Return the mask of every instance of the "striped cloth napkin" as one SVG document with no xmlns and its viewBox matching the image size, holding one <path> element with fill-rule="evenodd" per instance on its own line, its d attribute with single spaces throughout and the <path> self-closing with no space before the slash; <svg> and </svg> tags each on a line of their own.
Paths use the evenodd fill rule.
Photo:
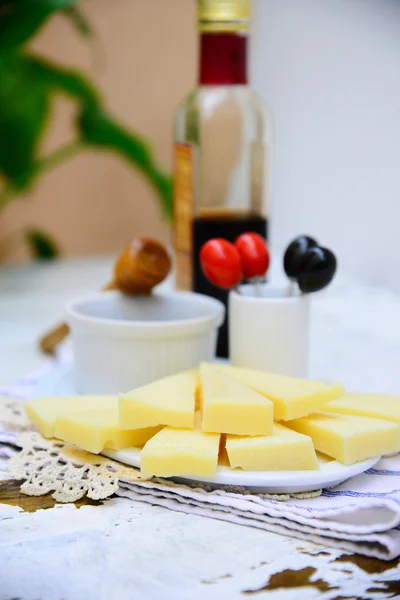
<svg viewBox="0 0 400 600">
<path fill-rule="evenodd" d="M 395 456 L 382 458 L 378 464 L 364 473 L 352 478 L 333 489 L 324 490 L 319 497 L 309 498 L 294 497 L 276 498 L 224 489 L 209 491 L 202 487 L 192 487 L 163 479 L 138 482 L 134 484 L 121 481 L 117 495 L 174 510 L 254 527 L 385 560 L 390 560 L 400 556 L 400 454 Z M 24 378 L 15 385 L 0 389 L 0 394 L 25 400 L 31 398 L 41 378 L 49 375 L 46 369 Z M 13 453 L 16 434 L 1 428 L 0 422 L 0 462 Z"/>
<path fill-rule="evenodd" d="M 376 466 L 330 490 L 324 490 L 319 497 L 301 499 L 297 497 L 288 499 L 284 502 L 259 495 L 245 494 L 223 490 L 207 491 L 203 488 L 194 488 L 164 480 L 155 480 L 133 484 L 121 481 L 118 495 L 179 511 L 227 521 L 270 531 L 385 560 L 390 560 L 400 556 L 400 455 L 382 458 Z"/>
</svg>

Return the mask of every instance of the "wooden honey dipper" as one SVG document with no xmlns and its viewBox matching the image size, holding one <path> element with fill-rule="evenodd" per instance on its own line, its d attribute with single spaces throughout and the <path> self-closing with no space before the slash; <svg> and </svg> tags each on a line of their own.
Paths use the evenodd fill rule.
<svg viewBox="0 0 400 600">
<path fill-rule="evenodd" d="M 113 281 L 104 287 L 102 291 L 113 290 L 118 290 L 125 294 L 136 296 L 147 296 L 151 294 L 153 288 L 165 280 L 171 269 L 171 260 L 165 247 L 156 240 L 148 238 L 141 238 L 133 241 L 121 254 L 115 264 Z M 40 340 L 40 349 L 47 354 L 53 354 L 56 348 L 70 333 L 70 328 L 65 322 L 45 334 Z"/>
</svg>

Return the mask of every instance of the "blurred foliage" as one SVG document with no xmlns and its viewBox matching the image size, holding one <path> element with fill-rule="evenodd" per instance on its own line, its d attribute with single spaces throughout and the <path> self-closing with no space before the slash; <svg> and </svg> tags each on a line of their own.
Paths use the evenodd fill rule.
<svg viewBox="0 0 400 600">
<path fill-rule="evenodd" d="M 27 229 L 24 233 L 25 240 L 30 251 L 32 258 L 47 260 L 50 260 L 58 256 L 60 252 L 56 242 L 47 234 L 37 229 Z"/>
<path fill-rule="evenodd" d="M 48 233 L 36 228 L 29 228 L 23 231 L 13 232 L 0 241 L 0 263 L 15 252 L 24 244 L 28 250 L 31 258 L 43 260 L 52 260 L 60 255 L 60 250 L 57 243 Z"/>
<path fill-rule="evenodd" d="M 144 176 L 155 191 L 165 215 L 170 218 L 172 214 L 172 178 L 158 166 L 146 140 L 126 128 L 108 112 L 99 93 L 83 73 L 61 67 L 45 60 L 29 50 L 28 43 L 51 17 L 60 13 L 71 22 L 79 34 L 87 38 L 92 35 L 91 28 L 84 15 L 79 9 L 79 0 L 0 0 L 0 181 L 4 182 L 0 195 L 0 210 L 16 197 L 31 190 L 39 177 L 45 172 L 89 147 L 110 151 L 116 153 Z M 57 94 L 67 95 L 77 106 L 77 116 L 75 124 L 76 137 L 73 142 L 44 157 L 40 155 L 40 144 L 45 133 L 52 99 Z M 44 235 L 32 230 L 24 237 L 29 243 L 34 256 L 46 258 L 56 254 L 56 246 Z"/>
</svg>

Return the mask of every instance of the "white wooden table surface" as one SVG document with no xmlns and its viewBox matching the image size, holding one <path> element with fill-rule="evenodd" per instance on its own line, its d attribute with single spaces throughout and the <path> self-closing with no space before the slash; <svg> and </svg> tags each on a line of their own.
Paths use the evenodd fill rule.
<svg viewBox="0 0 400 600">
<path fill-rule="evenodd" d="M 236 599 L 250 597 L 283 600 L 325 598 L 398 598 L 400 574 L 398 562 L 387 563 L 356 556 L 254 529 L 180 513 L 115 497 L 100 506 L 60 506 L 29 513 L 16 506 L 0 504 L 0 578 L 0 600 L 107 600 L 111 599 L 158 600 Z M 350 389 L 395 392 L 400 393 L 400 297 L 384 290 L 341 281 L 328 293 L 315 297 L 313 308 L 311 375 L 340 380 Z M 46 265 L 32 265 L 0 269 L 0 384 L 8 383 L 42 364 L 44 359 L 37 351 L 36 341 L 40 333 L 60 318 L 65 302 L 74 296 L 100 288 L 109 278 L 112 268 L 111 259 L 74 260 Z"/>
</svg>

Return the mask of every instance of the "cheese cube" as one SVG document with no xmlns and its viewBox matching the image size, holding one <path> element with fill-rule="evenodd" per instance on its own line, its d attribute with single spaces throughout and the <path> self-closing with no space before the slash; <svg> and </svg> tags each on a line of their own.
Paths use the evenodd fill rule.
<svg viewBox="0 0 400 600">
<path fill-rule="evenodd" d="M 197 373 L 193 371 L 188 371 L 165 378 L 132 391 L 119 397 L 120 425 L 122 429 L 133 429 L 164 425 L 180 428 L 193 428 L 194 424 L 195 405 L 197 384 Z"/>
<path fill-rule="evenodd" d="M 344 393 L 344 388 L 340 383 L 327 384 L 323 382 L 289 377 L 264 372 L 256 370 L 224 366 L 222 368 L 226 373 L 249 386 L 272 401 L 274 405 L 274 420 L 279 421 L 286 421 L 305 416 L 314 412 L 319 409 L 329 401 L 336 399 Z"/>
<path fill-rule="evenodd" d="M 116 396 L 73 396 L 71 397 L 41 398 L 30 401 L 25 404 L 25 409 L 28 416 L 36 426 L 44 437 L 50 438 L 54 437 L 54 428 L 57 416 L 62 413 L 79 411 L 96 410 L 117 409 L 118 405 L 118 400 Z"/>
<path fill-rule="evenodd" d="M 140 454 L 141 473 L 146 477 L 157 476 L 163 477 L 182 476 L 192 476 L 211 477 L 215 475 L 217 468 L 220 438 L 219 434 L 201 432 L 200 427 L 191 430 L 166 427 L 147 442 Z"/>
<path fill-rule="evenodd" d="M 100 453 L 106 448 L 118 450 L 133 446 L 141 446 L 160 430 L 160 427 L 154 427 L 129 431 L 124 431 L 120 429 L 118 408 L 116 404 L 115 409 L 107 410 L 85 411 L 58 415 L 55 426 L 55 437 L 69 443 L 74 444 L 85 450 L 94 453 Z"/>
<path fill-rule="evenodd" d="M 371 418 L 320 412 L 285 423 L 288 427 L 300 433 L 310 436 L 317 450 L 347 465 L 369 458 L 399 451 L 400 447 L 400 428 L 398 424 Z"/>
<path fill-rule="evenodd" d="M 324 412 L 328 412 L 366 416 L 400 423 L 400 396 L 395 396 L 379 394 L 362 394 L 348 393 L 335 400 L 330 402 L 323 407 Z"/>
<path fill-rule="evenodd" d="M 280 424 L 274 424 L 272 436 L 251 437 L 227 436 L 226 448 L 231 468 L 239 468 L 249 471 L 276 471 L 299 470 L 318 470 L 319 466 L 313 443 L 310 437 L 295 432 Z"/>
<path fill-rule="evenodd" d="M 206 432 L 227 433 L 241 435 L 268 435 L 272 433 L 274 407 L 272 402 L 239 381 L 220 371 L 217 366 L 203 363 L 200 367 L 200 384 L 199 391 L 201 399 L 202 415 L 202 429 Z"/>
</svg>

